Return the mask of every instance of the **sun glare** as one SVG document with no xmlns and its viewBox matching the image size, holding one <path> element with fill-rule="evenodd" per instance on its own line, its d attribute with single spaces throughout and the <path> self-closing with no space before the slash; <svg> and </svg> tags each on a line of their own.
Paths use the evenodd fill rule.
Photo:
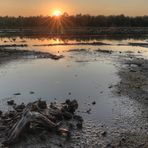
<svg viewBox="0 0 148 148">
<path fill-rule="evenodd" d="M 54 16 L 58 17 L 62 15 L 62 12 L 59 10 L 55 10 L 53 13 Z"/>
</svg>

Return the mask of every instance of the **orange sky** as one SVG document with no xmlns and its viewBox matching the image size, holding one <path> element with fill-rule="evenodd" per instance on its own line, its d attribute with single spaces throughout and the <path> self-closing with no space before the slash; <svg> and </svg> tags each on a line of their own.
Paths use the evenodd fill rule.
<svg viewBox="0 0 148 148">
<path fill-rule="evenodd" d="M 63 12 L 67 12 L 70 14 L 76 14 L 80 13 L 84 14 L 99 15 L 101 14 L 106 15 L 112 15 L 123 14 L 132 16 L 141 15 L 148 15 L 148 0 L 56 0 L 58 1 L 52 0 L 1 0 L 0 5 L 0 15 L 18 16 L 19 15 L 25 16 L 34 15 L 52 15 L 55 9 L 59 9 Z"/>
</svg>

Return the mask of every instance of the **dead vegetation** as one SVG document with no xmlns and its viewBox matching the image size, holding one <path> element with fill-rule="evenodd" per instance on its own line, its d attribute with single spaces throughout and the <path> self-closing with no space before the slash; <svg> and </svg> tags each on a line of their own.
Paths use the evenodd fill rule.
<svg viewBox="0 0 148 148">
<path fill-rule="evenodd" d="M 75 114 L 75 113 L 78 108 L 78 102 L 75 100 L 69 101 L 71 100 L 67 100 L 63 103 L 59 104 L 55 103 L 51 103 L 50 105 L 47 105 L 46 101 L 39 100 L 34 102 L 26 105 L 23 102 L 21 105 L 17 105 L 13 102 L 15 101 L 8 102 L 8 104 L 13 106 L 14 110 L 3 113 L 1 112 L 0 120 L 1 120 L 0 130 L 1 132 L 1 137 L 3 137 L 3 144 L 8 146 L 20 141 L 22 139 L 19 137 L 23 137 L 23 135 L 33 133 L 39 134 L 42 131 L 46 131 L 60 135 L 64 135 L 64 136 L 69 138 L 72 127 L 75 127 L 80 129 L 82 128 L 83 120 L 81 116 Z"/>
</svg>

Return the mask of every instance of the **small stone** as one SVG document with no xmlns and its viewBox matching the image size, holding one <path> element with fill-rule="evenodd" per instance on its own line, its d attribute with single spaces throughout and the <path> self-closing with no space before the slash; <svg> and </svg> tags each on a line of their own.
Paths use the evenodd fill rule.
<svg viewBox="0 0 148 148">
<path fill-rule="evenodd" d="M 104 137 L 106 137 L 107 133 L 108 132 L 104 131 L 100 134 Z"/>
<path fill-rule="evenodd" d="M 0 116 L 1 116 L 3 112 L 0 110 Z"/>
<path fill-rule="evenodd" d="M 10 105 L 14 105 L 14 100 L 11 100 L 7 101 L 7 104 Z"/>
<path fill-rule="evenodd" d="M 92 105 L 95 105 L 97 103 L 94 101 L 93 100 Z"/>
<path fill-rule="evenodd" d="M 21 95 L 21 93 L 13 93 L 15 94 L 12 94 L 16 96 Z"/>
<path fill-rule="evenodd" d="M 78 115 L 74 115 L 73 118 L 78 121 L 83 122 L 83 118 L 82 117 Z"/>
<path fill-rule="evenodd" d="M 113 146 L 113 145 L 109 143 L 109 144 L 106 145 L 106 148 L 115 148 L 115 146 Z"/>
<path fill-rule="evenodd" d="M 60 142 L 58 145 L 59 147 L 63 147 L 63 146 Z"/>
<path fill-rule="evenodd" d="M 46 101 L 43 101 L 39 100 L 38 103 L 38 107 L 42 109 L 46 109 L 47 107 Z"/>
<path fill-rule="evenodd" d="M 73 114 L 75 111 L 76 110 L 78 109 L 78 102 L 75 100 L 69 101 L 71 100 L 66 100 L 66 102 L 65 102 L 67 105 L 65 109 L 67 109 L 65 110 Z"/>
<path fill-rule="evenodd" d="M 69 129 L 73 129 L 74 128 L 74 124 L 70 122 L 69 124 L 68 122 L 68 125 Z"/>
<path fill-rule="evenodd" d="M 126 140 L 123 136 L 121 139 L 122 142 L 125 142 Z"/>
<path fill-rule="evenodd" d="M 71 101 L 68 99 L 64 102 L 69 105 Z"/>
<path fill-rule="evenodd" d="M 25 108 L 25 104 L 23 103 L 14 107 L 16 111 L 17 110 L 18 111 L 19 110 L 23 110 Z"/>
<path fill-rule="evenodd" d="M 88 109 L 88 110 L 86 111 L 89 115 L 91 111 L 91 109 Z"/>
<path fill-rule="evenodd" d="M 78 129 L 82 129 L 83 127 L 83 126 L 82 122 L 78 122 L 76 125 Z"/>
<path fill-rule="evenodd" d="M 107 88 L 111 89 L 113 86 L 111 85 Z"/>
<path fill-rule="evenodd" d="M 34 94 L 34 92 L 32 91 L 30 91 L 30 94 Z"/>
</svg>

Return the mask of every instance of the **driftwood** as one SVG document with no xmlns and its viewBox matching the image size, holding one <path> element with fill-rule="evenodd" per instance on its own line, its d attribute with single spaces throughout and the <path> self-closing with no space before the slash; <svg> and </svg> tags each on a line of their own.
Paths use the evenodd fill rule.
<svg viewBox="0 0 148 148">
<path fill-rule="evenodd" d="M 17 142 L 22 135 L 28 131 L 34 129 L 38 130 L 39 129 L 40 129 L 53 132 L 62 134 L 63 133 L 68 135 L 70 131 L 69 131 L 68 127 L 67 129 L 62 127 L 62 122 L 69 121 L 70 119 L 77 120 L 77 124 L 80 128 L 81 127 L 83 121 L 81 117 L 74 114 L 77 108 L 78 108 L 78 104 L 76 100 L 71 101 L 69 100 L 59 105 L 55 103 L 51 103 L 48 107 L 45 101 L 38 100 L 38 101 L 29 104 L 25 106 L 24 104 L 18 106 L 14 105 L 13 108 L 14 106 L 15 111 L 11 111 L 11 115 L 10 116 L 10 112 L 6 114 L 1 116 L 2 121 L 5 125 L 4 129 L 5 129 L 6 138 L 5 139 L 3 143 L 5 145 L 9 145 Z"/>
</svg>

